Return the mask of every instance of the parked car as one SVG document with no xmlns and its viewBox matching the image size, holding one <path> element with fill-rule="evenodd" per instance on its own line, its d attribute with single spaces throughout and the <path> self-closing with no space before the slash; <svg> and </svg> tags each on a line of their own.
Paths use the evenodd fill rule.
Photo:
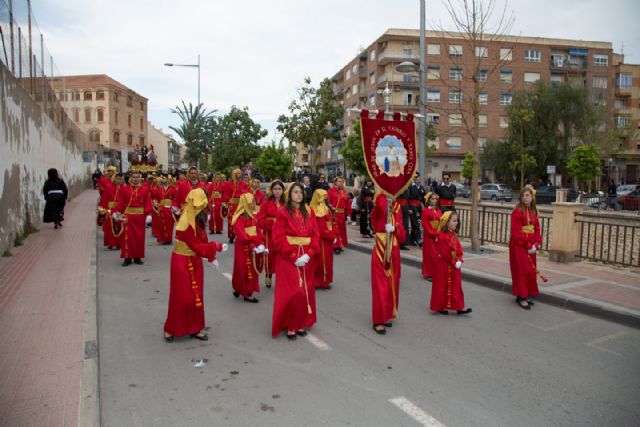
<svg viewBox="0 0 640 427">
<path fill-rule="evenodd" d="M 504 184 L 492 183 L 481 185 L 480 190 L 480 196 L 481 200 L 505 200 L 509 202 L 512 200 L 513 195 L 510 187 Z"/>
<path fill-rule="evenodd" d="M 617 197 L 619 197 L 627 195 L 631 193 L 640 188 L 640 185 L 634 184 L 624 184 L 626 185 L 621 185 L 617 187 L 616 191 Z"/>
<path fill-rule="evenodd" d="M 558 187 L 551 185 L 543 185 L 536 188 L 536 204 L 549 204 L 556 201 L 556 191 Z M 576 190 L 572 188 L 567 188 L 567 202 L 574 202 L 576 199 L 578 194 Z"/>
<path fill-rule="evenodd" d="M 621 205 L 624 210 L 640 210 L 640 189 L 636 189 L 635 191 L 626 195 L 622 196 L 618 198 L 618 204 Z"/>
<path fill-rule="evenodd" d="M 470 198 L 471 192 L 470 188 L 469 187 L 457 182 L 453 184 L 456 186 L 456 197 L 466 198 Z"/>
</svg>

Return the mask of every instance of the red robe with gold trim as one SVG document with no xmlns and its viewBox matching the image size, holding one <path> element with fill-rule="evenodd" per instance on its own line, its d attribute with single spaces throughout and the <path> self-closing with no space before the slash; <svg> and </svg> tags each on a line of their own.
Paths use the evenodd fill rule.
<svg viewBox="0 0 640 427">
<path fill-rule="evenodd" d="M 451 231 L 444 231 L 439 233 L 436 247 L 439 256 L 433 278 L 430 305 L 431 311 L 452 310 L 462 310 L 465 308 L 464 297 L 462 286 L 461 269 L 456 269 L 454 264 L 458 261 L 463 261 L 463 251 L 459 240 L 455 232 Z"/>
<path fill-rule="evenodd" d="M 208 186 L 209 205 L 211 217 L 209 221 L 209 231 L 214 232 L 221 233 L 223 229 L 222 205 L 223 201 L 224 183 L 211 182 Z"/>
<path fill-rule="evenodd" d="M 239 198 L 243 194 L 251 191 L 247 183 L 242 180 L 234 181 L 232 180 L 225 183 L 223 196 L 223 200 L 227 205 L 227 218 L 228 236 L 230 239 L 234 237 L 234 230 L 231 224 L 233 216 L 238 206 Z"/>
<path fill-rule="evenodd" d="M 528 250 L 535 245 L 539 250 L 542 240 L 538 217 L 527 207 L 523 213 L 517 206 L 511 214 L 511 235 L 509 247 L 509 256 L 512 281 L 512 294 L 524 298 L 539 296 L 539 291 L 536 274 L 537 264 L 536 254 L 528 254 Z"/>
<path fill-rule="evenodd" d="M 124 228 L 121 238 L 121 251 L 120 258 L 144 258 L 145 254 L 145 231 L 146 227 L 145 220 L 152 210 L 152 205 L 151 198 L 148 187 L 144 186 L 139 186 L 135 187 L 127 185 L 123 185 L 119 192 L 116 211 L 123 214 L 127 220 L 122 224 Z"/>
<path fill-rule="evenodd" d="M 264 237 L 258 227 L 258 222 L 256 218 L 247 216 L 243 214 L 238 218 L 233 226 L 236 239 L 234 246 L 234 263 L 232 279 L 232 286 L 234 291 L 247 298 L 260 291 L 259 280 L 260 271 L 258 271 L 256 263 L 261 263 L 263 254 L 254 254 L 253 249 L 263 243 Z"/>
<path fill-rule="evenodd" d="M 321 217 L 316 216 L 317 227 L 319 234 L 319 250 L 314 259 L 315 266 L 314 285 L 317 288 L 328 288 L 333 281 L 333 266 L 334 262 L 333 243 L 338 232 L 333 228 L 334 223 L 330 211 L 323 216 Z"/>
<path fill-rule="evenodd" d="M 171 256 L 170 275 L 170 289 L 167 318 L 164 327 L 164 331 L 173 336 L 183 336 L 199 333 L 205 326 L 203 292 L 204 276 L 202 258 L 212 261 L 216 259 L 215 253 L 222 250 L 222 244 L 215 242 L 208 242 L 206 232 L 197 226 L 197 231 L 190 227 L 185 230 L 176 232 L 176 240 L 184 243 L 195 255 L 185 255 L 177 253 L 175 248 Z"/>
<path fill-rule="evenodd" d="M 172 241 L 172 237 L 175 224 L 175 218 L 172 210 L 173 200 L 176 196 L 176 190 L 174 186 L 162 187 L 164 186 L 157 186 L 154 192 L 154 198 L 157 202 L 156 224 L 157 230 L 157 242 L 160 243 L 170 244 Z"/>
<path fill-rule="evenodd" d="M 336 241 L 333 245 L 334 249 L 347 247 L 348 241 L 346 227 L 346 220 L 350 217 L 352 209 L 348 198 L 348 194 L 345 189 L 339 190 L 337 186 L 333 186 L 328 191 L 328 203 L 334 210 L 334 215 L 333 219 L 336 224 L 337 232 L 337 237 Z"/>
<path fill-rule="evenodd" d="M 277 212 L 275 224 L 273 228 L 273 239 L 277 256 L 275 275 L 276 274 L 272 323 L 272 336 L 276 336 L 284 330 L 297 330 L 311 327 L 316 321 L 315 289 L 313 285 L 314 269 L 313 260 L 314 256 L 319 250 L 318 241 L 319 237 L 314 212 L 308 212 L 306 220 L 300 210 L 295 210 L 291 215 L 284 205 Z M 302 254 L 307 254 L 311 259 L 304 267 L 296 267 L 295 262 Z"/>
<path fill-rule="evenodd" d="M 115 236 L 113 232 L 113 227 L 111 213 L 115 210 L 119 188 L 122 188 L 122 183 L 119 187 L 109 181 L 108 183 L 104 182 L 102 184 L 102 192 L 100 197 L 99 206 L 107 210 L 107 212 L 103 226 L 103 243 L 105 247 L 120 248 L 120 238 Z"/>
<path fill-rule="evenodd" d="M 374 324 L 383 324 L 396 318 L 399 300 L 399 284 L 401 269 L 399 243 L 404 241 L 406 232 L 402 225 L 402 213 L 399 205 L 394 201 L 392 205 L 391 224 L 395 227 L 395 231 L 391 234 L 391 254 L 389 263 L 385 263 L 385 254 L 387 242 L 387 235 L 384 227 L 388 223 L 387 212 L 387 197 L 383 194 L 376 197 L 371 215 L 371 226 L 375 234 L 375 240 L 371 263 L 372 312 L 372 319 Z"/>
<path fill-rule="evenodd" d="M 443 213 L 439 209 L 435 209 L 431 207 L 425 207 L 421 213 L 421 218 L 423 233 L 423 243 L 422 252 L 423 256 L 422 265 L 422 274 L 424 278 L 432 278 L 435 268 L 437 260 L 437 251 L 436 247 L 438 222 Z"/>
<path fill-rule="evenodd" d="M 263 202 L 257 216 L 259 226 L 263 231 L 265 239 L 265 246 L 269 249 L 269 253 L 265 255 L 265 274 L 275 274 L 275 266 L 277 257 L 274 243 L 273 242 L 272 232 L 276 219 L 277 210 L 283 205 L 279 202 L 276 202 L 274 199 L 270 198 Z"/>
</svg>

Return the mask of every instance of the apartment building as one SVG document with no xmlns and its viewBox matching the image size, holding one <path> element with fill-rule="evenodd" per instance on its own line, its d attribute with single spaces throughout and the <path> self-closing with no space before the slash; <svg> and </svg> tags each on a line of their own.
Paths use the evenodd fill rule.
<svg viewBox="0 0 640 427">
<path fill-rule="evenodd" d="M 481 146 L 489 140 L 503 138 L 509 125 L 505 107 L 511 103 L 513 91 L 529 88 L 539 79 L 555 84 L 569 82 L 589 89 L 595 101 L 613 106 L 615 77 L 612 44 L 608 42 L 569 40 L 533 37 L 505 36 L 488 40 L 478 45 L 472 50 L 460 34 L 427 31 L 426 36 L 427 97 L 426 102 L 427 120 L 434 124 L 439 138 L 428 143 L 436 148 L 427 158 L 426 173 L 438 179 L 446 171 L 458 179 L 465 154 L 471 150 L 471 138 L 463 125 L 466 113 L 460 111 L 461 100 L 472 93 L 476 82 L 484 88 L 478 94 L 480 106 L 479 142 Z M 345 108 L 344 134 L 348 135 L 358 115 L 350 112 L 349 108 L 367 108 L 372 110 L 384 108 L 382 92 L 387 85 L 392 92 L 390 110 L 417 113 L 419 109 L 419 72 L 399 72 L 396 67 L 407 60 L 417 65 L 419 61 L 419 31 L 410 29 L 389 29 L 343 67 L 333 78 L 334 88 Z M 326 142 L 323 151 L 327 150 L 331 142 Z"/>
<path fill-rule="evenodd" d="M 614 55 L 615 81 L 614 121 L 620 137 L 620 150 L 613 157 L 608 172 L 617 184 L 623 180 L 627 183 L 640 182 L 640 64 L 625 64 L 623 55 Z"/>
<path fill-rule="evenodd" d="M 151 122 L 147 122 L 148 136 L 148 148 L 153 144 L 154 151 L 157 157 L 157 161 L 158 169 L 165 172 L 179 169 L 181 164 L 180 149 L 179 145 L 171 135 L 164 132 L 163 129 L 156 128 Z"/>
<path fill-rule="evenodd" d="M 105 163 L 109 163 L 109 159 L 119 159 L 123 148 L 130 153 L 134 151 L 136 145 L 142 146 L 148 144 L 147 123 L 147 99 L 121 83 L 106 75 L 82 75 L 61 77 L 65 84 L 57 84 L 58 91 L 57 95 L 68 115 L 88 136 L 90 141 L 96 143 L 100 152 L 104 155 Z"/>
</svg>

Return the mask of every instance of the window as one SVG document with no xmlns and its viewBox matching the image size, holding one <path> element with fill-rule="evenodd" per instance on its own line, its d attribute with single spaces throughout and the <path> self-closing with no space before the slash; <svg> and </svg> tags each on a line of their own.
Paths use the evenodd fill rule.
<svg viewBox="0 0 640 427">
<path fill-rule="evenodd" d="M 85 109 L 85 122 L 91 122 L 92 120 L 92 112 L 90 108 L 86 108 L 88 109 Z"/>
<path fill-rule="evenodd" d="M 104 120 L 104 110 L 102 109 L 98 109 L 97 112 L 97 118 L 98 122 L 103 122 Z"/>
<path fill-rule="evenodd" d="M 594 66 L 608 66 L 608 55 L 593 55 Z"/>
<path fill-rule="evenodd" d="M 512 71 L 510 70 L 501 70 L 500 73 L 500 81 L 504 83 L 512 83 Z"/>
<path fill-rule="evenodd" d="M 440 55 L 440 45 L 438 44 L 427 44 L 427 55 Z"/>
<path fill-rule="evenodd" d="M 500 60 L 505 61 L 512 61 L 512 49 L 510 48 L 501 48 L 500 51 Z"/>
<path fill-rule="evenodd" d="M 477 76 L 476 76 L 478 81 L 487 81 L 488 77 L 488 70 L 484 69 L 480 69 L 482 70 L 479 70 Z"/>
<path fill-rule="evenodd" d="M 449 149 L 453 149 L 458 150 L 462 148 L 462 138 L 460 137 L 452 137 L 448 138 L 446 143 L 449 148 Z"/>
<path fill-rule="evenodd" d="M 461 91 L 457 90 L 451 90 L 449 93 L 449 103 L 458 104 L 462 101 L 462 95 Z"/>
<path fill-rule="evenodd" d="M 76 101 L 80 101 L 81 99 L 80 92 L 76 91 L 74 91 L 73 94 L 73 100 Z"/>
<path fill-rule="evenodd" d="M 414 100 L 413 93 L 409 92 L 404 92 L 403 95 L 403 105 L 407 106 L 410 105 L 414 105 L 416 104 L 412 101 Z"/>
<path fill-rule="evenodd" d="M 560 85 L 563 81 L 563 76 L 561 75 L 556 75 L 552 74 L 550 80 L 552 85 Z"/>
<path fill-rule="evenodd" d="M 353 64 L 351 69 L 351 73 L 354 77 L 357 73 L 357 64 Z"/>
<path fill-rule="evenodd" d="M 487 140 L 487 138 L 481 137 L 479 137 L 477 143 L 478 143 L 478 147 L 482 150 L 486 146 Z"/>
<path fill-rule="evenodd" d="M 376 52 L 377 51 L 373 50 L 370 53 L 369 58 L 370 56 L 370 61 L 373 62 L 376 60 Z"/>
<path fill-rule="evenodd" d="M 91 130 L 89 134 L 89 138 L 90 142 L 100 142 L 100 132 L 97 130 Z"/>
<path fill-rule="evenodd" d="M 435 80 L 440 79 L 440 67 L 438 66 L 427 66 L 427 79 L 430 80 Z"/>
<path fill-rule="evenodd" d="M 632 74 L 630 73 L 621 73 L 617 75 L 616 80 L 616 87 L 619 88 L 631 88 L 632 86 Z"/>
<path fill-rule="evenodd" d="M 616 116 L 615 118 L 615 122 L 616 128 L 621 129 L 628 129 L 630 126 L 631 118 L 627 116 Z"/>
<path fill-rule="evenodd" d="M 623 98 L 616 98 L 614 104 L 615 108 L 618 109 L 622 109 L 627 107 L 627 103 L 625 99 Z"/>
<path fill-rule="evenodd" d="M 139 105 L 140 103 L 140 110 L 143 111 L 144 111 L 144 102 L 140 102 Z"/>
<path fill-rule="evenodd" d="M 450 114 L 449 117 L 449 126 L 454 127 L 458 127 L 462 126 L 462 115 L 460 114 Z"/>
<path fill-rule="evenodd" d="M 87 101 L 91 101 L 92 99 L 92 92 L 88 91 L 84 92 L 84 100 Z"/>
<path fill-rule="evenodd" d="M 508 116 L 500 116 L 500 120 L 499 122 L 500 128 L 507 128 L 509 127 L 509 123 Z"/>
<path fill-rule="evenodd" d="M 130 132 L 127 136 L 127 141 L 128 145 L 132 145 L 133 143 L 133 136 Z"/>
<path fill-rule="evenodd" d="M 114 131 L 113 136 L 113 142 L 116 143 L 120 143 L 120 133 L 118 131 Z"/>
<path fill-rule="evenodd" d="M 449 79 L 452 80 L 462 80 L 463 76 L 462 73 L 462 68 L 460 67 L 450 67 L 449 72 Z"/>
<path fill-rule="evenodd" d="M 118 110 L 115 110 L 114 113 L 114 124 L 118 125 L 118 118 L 119 114 Z"/>
<path fill-rule="evenodd" d="M 539 80 L 540 80 L 540 73 L 532 72 L 525 72 L 524 75 L 524 82 L 527 83 L 533 83 Z"/>
<path fill-rule="evenodd" d="M 594 76 L 592 82 L 592 86 L 593 88 L 597 88 L 606 89 L 607 87 L 607 77 L 602 77 Z"/>
<path fill-rule="evenodd" d="M 438 89 L 428 89 L 427 94 L 427 102 L 429 103 L 433 103 L 440 102 L 440 90 Z"/>
<path fill-rule="evenodd" d="M 104 100 L 105 98 L 104 91 L 100 90 L 96 92 L 96 100 Z"/>
<path fill-rule="evenodd" d="M 524 60 L 527 62 L 541 62 L 541 50 L 527 49 L 525 51 Z"/>
<path fill-rule="evenodd" d="M 370 93 L 368 97 L 369 101 L 369 106 L 374 107 L 375 107 L 375 93 Z"/>
<path fill-rule="evenodd" d="M 427 113 L 427 118 L 426 116 L 427 123 L 430 123 L 437 126 L 440 122 L 440 115 L 437 113 Z"/>
<path fill-rule="evenodd" d="M 512 97 L 511 93 L 507 92 L 503 92 L 505 93 L 501 93 L 500 100 L 500 105 L 510 105 L 512 101 Z"/>
<path fill-rule="evenodd" d="M 370 72 L 369 75 L 369 84 L 375 84 L 375 72 Z"/>
<path fill-rule="evenodd" d="M 114 102 L 119 103 L 119 94 L 118 92 L 114 92 L 113 97 Z"/>
<path fill-rule="evenodd" d="M 403 50 L 403 56 L 407 58 L 409 58 L 413 57 L 413 48 L 411 47 L 404 47 Z"/>
<path fill-rule="evenodd" d="M 131 127 L 132 125 L 132 116 L 130 113 L 128 116 L 128 126 Z"/>
<path fill-rule="evenodd" d="M 357 93 L 357 86 L 355 83 L 352 87 L 351 94 L 354 95 Z"/>
<path fill-rule="evenodd" d="M 479 115 L 479 127 L 484 128 L 486 128 L 488 125 L 488 116 L 486 115 Z"/>
<path fill-rule="evenodd" d="M 133 100 L 131 96 L 127 96 L 127 101 L 126 105 L 130 107 L 134 106 L 133 105 Z"/>
<path fill-rule="evenodd" d="M 139 121 L 140 126 L 140 130 L 144 130 L 144 125 L 143 118 L 140 118 Z"/>
<path fill-rule="evenodd" d="M 479 104 L 482 105 L 487 105 L 488 103 L 488 93 L 484 92 L 481 92 L 479 95 Z"/>
<path fill-rule="evenodd" d="M 449 55 L 452 56 L 462 56 L 462 54 L 463 50 L 462 45 L 449 45 Z"/>
<path fill-rule="evenodd" d="M 74 120 L 77 124 L 78 123 L 80 122 L 79 115 L 79 111 L 81 110 L 77 109 L 74 109 Z"/>
<path fill-rule="evenodd" d="M 144 146 L 145 140 L 144 136 L 140 136 L 139 139 L 140 145 L 142 148 L 143 144 Z"/>
<path fill-rule="evenodd" d="M 486 47 L 476 47 L 475 50 L 475 56 L 478 57 L 483 58 L 487 58 L 488 56 L 488 48 Z"/>
<path fill-rule="evenodd" d="M 347 69 L 346 73 L 346 77 L 345 80 L 349 80 L 351 77 L 351 69 Z"/>
</svg>

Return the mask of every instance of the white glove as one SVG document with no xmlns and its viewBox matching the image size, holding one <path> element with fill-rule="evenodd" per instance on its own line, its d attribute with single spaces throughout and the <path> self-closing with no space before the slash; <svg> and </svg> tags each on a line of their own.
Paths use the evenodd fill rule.
<svg viewBox="0 0 640 427">
<path fill-rule="evenodd" d="M 152 220 L 152 219 L 151 215 L 147 215 L 145 220 L 146 224 L 151 224 Z"/>
<path fill-rule="evenodd" d="M 112 219 L 117 220 L 118 220 L 118 214 L 119 213 L 115 212 L 113 213 L 112 214 Z"/>
<path fill-rule="evenodd" d="M 221 252 L 226 252 L 228 249 L 228 245 L 226 244 L 222 244 L 222 248 Z"/>
<path fill-rule="evenodd" d="M 462 265 L 462 262 L 460 261 L 456 261 L 455 265 L 454 265 L 456 269 L 460 269 Z"/>
<path fill-rule="evenodd" d="M 385 231 L 388 233 L 393 233 L 395 231 L 395 227 L 391 224 L 389 223 L 385 225 Z"/>
<path fill-rule="evenodd" d="M 531 249 L 528 250 L 528 254 L 535 254 L 537 251 L 537 249 L 535 245 L 534 244 L 531 248 Z"/>
<path fill-rule="evenodd" d="M 219 268 L 219 263 L 217 259 L 215 259 L 211 262 L 207 264 L 211 267 L 215 267 L 213 268 L 217 269 Z"/>
<path fill-rule="evenodd" d="M 211 219 L 211 215 L 209 213 L 207 216 L 207 221 L 208 223 Z"/>
<path fill-rule="evenodd" d="M 261 244 L 256 248 L 257 250 L 258 251 L 256 253 L 260 254 L 264 252 L 266 249 L 266 247 L 262 244 Z"/>
<path fill-rule="evenodd" d="M 295 263 L 296 266 L 298 267 L 302 267 L 306 265 L 310 260 L 310 259 L 309 255 L 305 254 L 304 254 L 298 258 Z"/>
<path fill-rule="evenodd" d="M 172 208 L 174 215 L 179 216 L 180 214 L 180 209 L 174 206 Z"/>
<path fill-rule="evenodd" d="M 266 250 L 262 251 L 266 254 L 270 253 L 269 252 L 269 249 L 267 248 L 264 249 Z"/>
</svg>

